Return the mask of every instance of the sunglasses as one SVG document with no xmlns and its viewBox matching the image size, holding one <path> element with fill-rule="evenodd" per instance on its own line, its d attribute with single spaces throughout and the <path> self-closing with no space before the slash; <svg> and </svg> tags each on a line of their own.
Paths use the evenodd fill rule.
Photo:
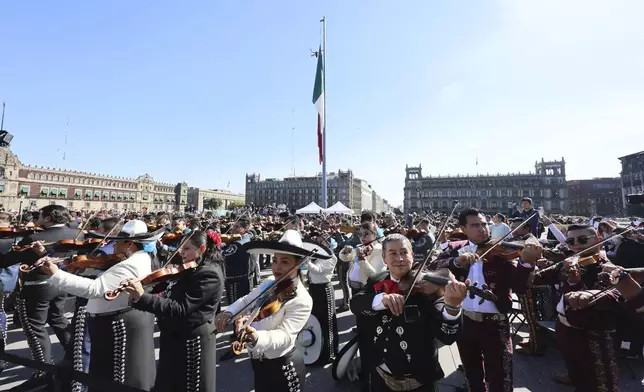
<svg viewBox="0 0 644 392">
<path fill-rule="evenodd" d="M 583 235 L 585 236 L 575 237 L 571 237 L 566 239 L 566 243 L 569 245 L 575 245 L 575 242 L 580 245 L 584 245 L 588 244 L 589 240 L 598 236 L 596 235 Z"/>
<path fill-rule="evenodd" d="M 364 231 L 359 233 L 359 237 L 366 237 L 370 235 L 374 235 L 375 233 L 368 231 Z"/>
</svg>

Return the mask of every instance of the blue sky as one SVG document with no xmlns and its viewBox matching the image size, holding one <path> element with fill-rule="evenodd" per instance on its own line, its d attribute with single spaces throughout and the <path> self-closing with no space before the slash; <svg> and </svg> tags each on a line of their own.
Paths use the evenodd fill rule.
<svg viewBox="0 0 644 392">
<path fill-rule="evenodd" d="M 186 181 L 198 187 L 244 189 L 244 173 L 259 172 L 264 178 L 289 176 L 294 165 L 297 176 L 317 173 L 316 114 L 311 100 L 316 63 L 309 53 L 319 45 L 321 15 L 328 17 L 327 100 L 328 170 L 353 168 L 355 174 L 369 181 L 379 193 L 396 204 L 401 202 L 406 164 L 422 164 L 424 175 L 487 172 L 528 172 L 537 160 L 566 158 L 568 179 L 619 175 L 618 157 L 644 149 L 644 2 L 634 1 L 432 1 L 136 1 L 114 0 L 110 1 L 35 1 L 5 2 L 0 15 L 0 100 L 7 103 L 6 128 L 15 135 L 12 147 L 24 163 L 125 176 L 148 173 L 161 182 Z"/>
</svg>

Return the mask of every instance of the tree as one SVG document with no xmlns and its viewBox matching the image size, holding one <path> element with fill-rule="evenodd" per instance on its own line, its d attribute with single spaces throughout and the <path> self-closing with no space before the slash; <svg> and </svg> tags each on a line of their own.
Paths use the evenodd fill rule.
<svg viewBox="0 0 644 392">
<path fill-rule="evenodd" d="M 232 202 L 228 205 L 227 209 L 230 210 L 232 210 L 236 208 L 240 208 L 245 206 L 245 203 L 241 202 Z"/>
<path fill-rule="evenodd" d="M 211 210 L 215 210 L 219 209 L 222 205 L 223 204 L 222 200 L 215 198 L 208 198 L 210 199 L 205 199 L 203 205 L 205 210 L 206 209 Z"/>
</svg>

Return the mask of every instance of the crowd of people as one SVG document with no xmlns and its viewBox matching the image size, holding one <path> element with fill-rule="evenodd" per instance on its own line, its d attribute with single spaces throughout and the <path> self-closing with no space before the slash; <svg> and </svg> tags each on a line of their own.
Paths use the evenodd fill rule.
<svg viewBox="0 0 644 392">
<path fill-rule="evenodd" d="M 239 209 L 223 219 L 206 214 L 183 215 L 81 211 L 75 213 L 55 204 L 19 217 L 0 211 L 0 329 L 6 339 L 6 310 L 14 309 L 14 323 L 21 325 L 34 360 L 86 372 L 95 380 L 133 386 L 145 391 L 216 391 L 216 362 L 232 359 L 245 349 L 249 354 L 256 391 L 293 392 L 305 389 L 306 366 L 324 365 L 339 360 L 337 312 L 353 312 L 361 363 L 359 386 L 364 391 L 433 391 L 444 374 L 438 359 L 437 341 L 458 346 L 468 391 L 513 391 L 513 354 L 540 356 L 547 350 L 541 320 L 556 321 L 556 341 L 566 367 L 554 380 L 575 387 L 577 392 L 618 391 L 617 364 L 622 340 L 630 342 L 629 356 L 642 356 L 643 339 L 644 224 L 636 220 L 627 224 L 598 217 L 591 218 L 548 216 L 534 209 L 527 197 L 511 215 L 487 215 L 476 209 L 455 205 L 451 214 L 432 212 L 402 216 L 364 211 L 358 221 L 350 217 L 315 215 L 300 216 L 268 207 Z M 322 347 L 312 364 L 297 347 L 298 336 L 313 316 L 321 326 Z M 516 295 L 529 337 L 515 351 L 509 317 Z M 216 358 L 216 333 L 232 329 L 230 350 Z M 38 370 L 21 387 L 21 391 L 51 382 L 51 374 Z M 64 358 L 53 358 L 47 324 L 52 328 L 64 350 Z M 94 390 L 76 381 L 66 380 L 65 388 L 73 391 Z M 337 276 L 343 299 L 337 308 L 332 283 Z M 155 357 L 154 326 L 161 332 L 158 362 Z M 70 298 L 75 298 L 72 321 L 64 316 Z M 270 269 L 270 277 L 261 280 L 260 270 Z"/>
</svg>

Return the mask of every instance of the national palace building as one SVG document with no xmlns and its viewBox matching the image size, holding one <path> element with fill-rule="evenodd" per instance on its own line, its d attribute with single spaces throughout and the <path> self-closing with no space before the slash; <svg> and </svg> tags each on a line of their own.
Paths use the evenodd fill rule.
<svg viewBox="0 0 644 392">
<path fill-rule="evenodd" d="M 24 165 L 7 145 L 6 147 L 0 147 L 0 205 L 7 210 L 18 210 L 22 201 L 22 208 L 34 210 L 50 204 L 62 205 L 72 210 L 96 210 L 109 209 L 143 211 L 183 211 L 190 205 L 188 184 L 184 183 L 173 184 L 157 182 L 149 175 L 145 174 L 135 178 L 126 178 L 68 170 L 62 170 Z M 202 192 L 221 199 L 223 207 L 227 207 L 230 203 L 244 201 L 244 195 L 222 190 L 202 190 Z"/>
</svg>

